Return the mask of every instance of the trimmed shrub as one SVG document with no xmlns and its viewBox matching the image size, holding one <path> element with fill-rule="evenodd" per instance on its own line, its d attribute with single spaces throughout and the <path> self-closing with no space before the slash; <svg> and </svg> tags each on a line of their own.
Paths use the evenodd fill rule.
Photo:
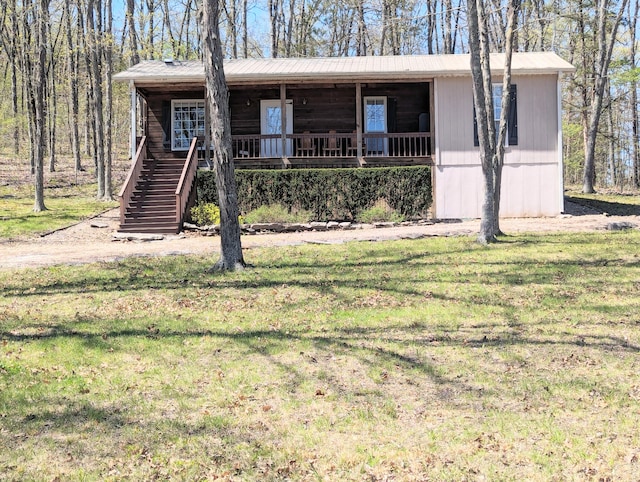
<svg viewBox="0 0 640 482">
<path fill-rule="evenodd" d="M 363 211 L 375 205 L 378 200 L 384 199 L 391 208 L 406 218 L 425 217 L 432 202 L 431 169 L 428 165 L 419 167 L 316 169 L 265 170 L 236 170 L 236 177 L 240 213 L 246 213 L 262 206 L 281 204 L 290 212 L 300 210 L 309 211 L 314 220 L 354 220 Z M 213 171 L 198 171 L 198 197 L 200 202 L 218 202 Z"/>
</svg>

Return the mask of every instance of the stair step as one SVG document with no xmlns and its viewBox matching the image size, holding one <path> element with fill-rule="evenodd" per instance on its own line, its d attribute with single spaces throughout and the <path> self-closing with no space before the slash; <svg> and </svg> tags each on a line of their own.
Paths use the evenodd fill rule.
<svg viewBox="0 0 640 482">
<path fill-rule="evenodd" d="M 170 234 L 176 234 L 180 232 L 179 225 L 176 223 L 169 224 L 169 223 L 158 224 L 140 223 L 141 224 L 123 225 L 121 224 L 118 230 L 119 232 L 140 233 L 147 233 Z"/>
<path fill-rule="evenodd" d="M 147 159 L 144 163 L 128 205 L 126 206 L 124 220 L 120 225 L 119 231 L 131 233 L 179 233 L 181 225 L 175 221 L 176 211 L 176 198 L 175 194 L 185 163 L 185 158 L 163 157 L 162 152 L 156 152 L 156 159 Z"/>
</svg>

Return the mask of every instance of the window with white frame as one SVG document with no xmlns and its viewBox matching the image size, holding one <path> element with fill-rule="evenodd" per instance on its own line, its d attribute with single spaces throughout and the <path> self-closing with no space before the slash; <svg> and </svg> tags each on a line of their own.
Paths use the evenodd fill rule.
<svg viewBox="0 0 640 482">
<path fill-rule="evenodd" d="M 189 149 L 191 141 L 195 137 L 203 137 L 205 133 L 205 100 L 172 100 L 172 150 L 180 151 Z"/>
<path fill-rule="evenodd" d="M 507 121 L 507 135 L 505 141 L 505 146 L 514 146 L 518 145 L 517 99 L 517 86 L 511 83 L 509 94 L 509 115 Z M 494 109 L 495 134 L 497 139 L 499 132 L 499 126 L 502 109 L 502 100 L 503 88 L 502 84 L 493 84 L 492 90 Z M 475 107 L 474 109 L 474 145 L 478 147 L 479 143 Z"/>
</svg>

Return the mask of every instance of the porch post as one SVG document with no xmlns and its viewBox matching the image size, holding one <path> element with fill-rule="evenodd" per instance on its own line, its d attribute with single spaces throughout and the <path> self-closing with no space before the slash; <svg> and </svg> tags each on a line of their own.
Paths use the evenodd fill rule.
<svg viewBox="0 0 640 482">
<path fill-rule="evenodd" d="M 131 159 L 134 160 L 137 149 L 137 95 L 137 91 L 134 83 L 132 79 L 130 82 L 131 106 L 130 105 L 131 115 L 131 124 L 130 145 Z"/>
<path fill-rule="evenodd" d="M 282 157 L 284 160 L 287 156 L 286 145 L 287 120 L 286 111 L 286 84 L 282 83 L 280 86 L 281 115 L 281 129 Z"/>
<path fill-rule="evenodd" d="M 362 122 L 362 100 L 361 83 L 357 82 L 356 85 L 356 129 L 357 151 L 357 156 L 359 160 L 363 157 L 363 153 Z"/>
</svg>

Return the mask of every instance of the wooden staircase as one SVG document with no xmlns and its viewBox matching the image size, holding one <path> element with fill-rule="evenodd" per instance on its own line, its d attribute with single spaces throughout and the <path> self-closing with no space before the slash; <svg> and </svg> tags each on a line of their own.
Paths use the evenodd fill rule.
<svg viewBox="0 0 640 482">
<path fill-rule="evenodd" d="M 189 199 L 195 179 L 195 170 L 189 161 L 191 159 L 167 158 L 148 159 L 145 153 L 139 152 L 120 196 L 121 211 L 119 232 L 130 233 L 142 233 L 175 234 L 180 232 L 184 215 L 189 203 Z M 182 185 L 187 185 L 185 190 Z M 195 164 L 197 168 L 197 158 Z"/>
</svg>

